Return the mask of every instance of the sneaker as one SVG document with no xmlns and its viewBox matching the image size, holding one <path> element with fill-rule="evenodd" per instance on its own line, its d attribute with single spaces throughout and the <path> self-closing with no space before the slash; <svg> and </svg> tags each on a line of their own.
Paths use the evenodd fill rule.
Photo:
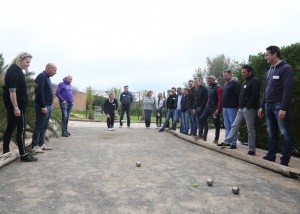
<svg viewBox="0 0 300 214">
<path fill-rule="evenodd" d="M 68 130 L 66 133 L 70 136 L 71 134 Z"/>
<path fill-rule="evenodd" d="M 111 127 L 111 131 L 114 131 L 114 129 L 115 128 Z"/>
<path fill-rule="evenodd" d="M 127 126 L 127 128 L 130 128 L 130 126 Z"/>
<path fill-rule="evenodd" d="M 108 128 L 108 131 L 112 131 L 112 128 Z"/>
<path fill-rule="evenodd" d="M 119 128 L 122 128 L 124 126 L 120 125 L 119 124 Z"/>
<path fill-rule="evenodd" d="M 251 156 L 255 155 L 255 151 L 248 151 L 247 155 L 248 154 L 249 155 L 253 155 Z"/>
<path fill-rule="evenodd" d="M 164 130 L 163 129 L 159 129 L 158 133 L 159 132 L 164 132 Z"/>
<path fill-rule="evenodd" d="M 40 149 L 45 150 L 53 150 L 53 148 L 49 146 L 48 146 L 45 144 L 43 144 L 40 148 Z"/>
<path fill-rule="evenodd" d="M 21 161 L 26 162 L 35 162 L 39 159 L 37 158 L 36 158 L 31 155 L 27 153 L 27 154 L 22 155 L 20 158 Z"/>
<path fill-rule="evenodd" d="M 31 150 L 35 153 L 44 153 L 44 151 L 38 146 L 33 146 L 35 147 Z"/>
<path fill-rule="evenodd" d="M 225 147 L 226 146 L 230 146 L 230 144 L 225 142 L 221 142 L 223 143 L 217 144 L 217 146 Z"/>
<path fill-rule="evenodd" d="M 62 137 L 68 137 L 70 136 L 66 133 L 68 132 L 63 132 L 62 135 Z"/>
<path fill-rule="evenodd" d="M 237 149 L 237 146 L 236 145 L 232 145 L 231 144 L 230 149 Z"/>
</svg>

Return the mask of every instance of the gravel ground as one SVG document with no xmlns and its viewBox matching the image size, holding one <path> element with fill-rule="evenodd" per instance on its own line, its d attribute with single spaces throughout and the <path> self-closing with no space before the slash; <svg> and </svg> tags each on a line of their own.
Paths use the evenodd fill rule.
<svg viewBox="0 0 300 214">
<path fill-rule="evenodd" d="M 112 132 L 107 131 L 104 123 L 73 122 L 70 125 L 71 136 L 67 138 L 52 139 L 48 144 L 55 149 L 38 155 L 39 161 L 35 163 L 22 163 L 18 160 L 0 169 L 0 214 L 11 213 L 281 213 L 300 213 L 300 182 L 233 158 L 184 141 L 168 133 L 159 133 L 153 128 L 147 129 L 135 124 L 132 128 L 117 128 Z M 240 195 L 232 194 L 231 187 L 237 185 L 240 189 Z M 211 187 L 207 186 L 206 182 L 208 178 L 212 178 L 215 184 Z M 136 161 L 141 161 L 141 167 L 136 167 Z"/>
</svg>

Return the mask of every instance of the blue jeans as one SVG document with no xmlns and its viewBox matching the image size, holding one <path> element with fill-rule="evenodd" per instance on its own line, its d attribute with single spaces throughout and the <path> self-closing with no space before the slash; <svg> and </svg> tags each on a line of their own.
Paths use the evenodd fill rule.
<svg viewBox="0 0 300 214">
<path fill-rule="evenodd" d="M 60 102 L 60 106 L 62 114 L 62 132 L 65 133 L 67 132 L 69 117 L 71 110 L 73 106 L 73 104 L 71 103 L 66 103 Z"/>
<path fill-rule="evenodd" d="M 225 127 L 226 132 L 225 133 L 225 139 L 226 139 L 231 129 L 231 127 L 236 117 L 238 110 L 238 108 L 223 108 L 224 125 Z M 236 134 L 236 135 L 232 141 L 231 145 L 236 145 L 236 141 L 237 141 L 238 134 Z"/>
<path fill-rule="evenodd" d="M 162 127 L 161 126 L 161 130 L 164 130 L 167 126 L 169 123 L 170 118 L 174 116 L 175 112 L 175 109 L 168 109 L 165 121 Z"/>
<path fill-rule="evenodd" d="M 205 108 L 204 111 L 199 119 L 199 124 L 201 124 L 203 125 L 207 123 L 207 119 L 210 115 L 211 117 L 215 111 L 211 109 L 207 108 Z M 220 114 L 218 114 L 216 118 L 213 118 L 213 122 L 215 127 L 215 140 L 219 140 L 220 130 Z M 207 137 L 208 129 L 204 128 L 203 136 L 206 137 Z"/>
<path fill-rule="evenodd" d="M 193 114 L 193 109 L 189 109 L 189 117 L 191 125 L 191 134 L 196 135 L 197 133 L 198 124 L 197 123 L 197 118 L 196 114 Z"/>
<path fill-rule="evenodd" d="M 172 124 L 172 129 L 175 130 L 176 130 L 177 125 L 179 118 L 182 119 L 180 117 L 181 109 L 175 109 L 174 114 L 174 116 Z"/>
<path fill-rule="evenodd" d="M 270 159 L 275 161 L 278 145 L 278 128 L 280 131 L 281 136 L 282 134 L 282 143 L 283 141 L 281 163 L 282 164 L 287 166 L 291 157 L 292 146 L 292 142 L 288 122 L 288 110 L 284 119 L 283 120 L 279 119 L 278 114 L 280 110 L 280 103 L 266 103 L 265 107 L 268 137 L 269 142 L 268 145 L 268 151 L 267 155 Z"/>
<path fill-rule="evenodd" d="M 52 106 L 47 106 L 48 111 L 47 114 L 43 114 L 41 111 L 41 106 L 37 104 L 35 104 L 36 121 L 35 126 L 33 133 L 32 140 L 32 148 L 35 146 L 42 146 L 44 143 L 45 139 L 45 135 L 49 125 L 49 121 L 51 116 L 52 110 Z"/>
<path fill-rule="evenodd" d="M 151 119 L 152 110 L 146 110 L 145 108 L 144 112 L 145 118 L 145 123 L 146 127 L 150 127 Z"/>
<path fill-rule="evenodd" d="M 188 110 L 184 112 L 181 112 L 181 129 L 182 133 L 187 134 L 188 134 L 189 128 L 189 120 L 190 116 L 189 114 L 189 110 Z"/>
<path fill-rule="evenodd" d="M 125 111 L 126 112 L 127 120 L 127 125 L 129 128 L 130 124 L 130 105 L 124 105 L 122 104 L 121 108 L 120 121 L 120 125 L 124 124 L 122 122 L 124 115 Z"/>
</svg>

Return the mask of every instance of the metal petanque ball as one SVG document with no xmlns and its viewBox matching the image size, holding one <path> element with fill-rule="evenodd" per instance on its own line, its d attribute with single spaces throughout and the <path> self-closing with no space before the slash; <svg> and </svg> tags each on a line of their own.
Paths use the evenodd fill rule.
<svg viewBox="0 0 300 214">
<path fill-rule="evenodd" d="M 213 180 L 211 179 L 207 179 L 207 184 L 208 186 L 212 186 L 213 184 Z"/>
<path fill-rule="evenodd" d="M 233 194 L 237 194 L 235 195 L 239 194 L 239 188 L 237 186 L 233 186 L 232 189 Z"/>
<path fill-rule="evenodd" d="M 140 167 L 141 166 L 141 162 L 139 161 L 137 161 L 136 164 L 137 167 Z"/>
</svg>

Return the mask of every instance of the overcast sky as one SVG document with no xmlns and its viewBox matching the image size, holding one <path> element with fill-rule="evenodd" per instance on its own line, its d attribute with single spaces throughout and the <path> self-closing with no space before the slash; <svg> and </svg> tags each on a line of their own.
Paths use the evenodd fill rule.
<svg viewBox="0 0 300 214">
<path fill-rule="evenodd" d="M 1 2 L 0 23 L 0 52 L 8 64 L 19 52 L 26 51 L 33 55 L 30 70 L 38 73 L 42 71 L 48 62 L 53 62 L 58 66 L 57 74 L 52 78 L 52 82 L 57 84 L 68 74 L 73 75 L 73 85 L 83 92 L 87 86 L 100 90 L 104 90 L 114 87 L 123 87 L 127 83 L 131 91 L 143 90 L 164 91 L 173 86 L 178 87 L 191 78 L 196 68 L 206 66 L 206 56 L 213 57 L 222 53 L 227 57 L 240 61 L 247 60 L 249 55 L 254 55 L 265 50 L 268 45 L 286 46 L 300 41 L 300 15 L 299 11 L 300 1 L 294 0 L 259 0 L 246 1 L 240 0 L 210 0 L 204 1 L 198 0 L 68 0 L 6 0 Z"/>
</svg>

